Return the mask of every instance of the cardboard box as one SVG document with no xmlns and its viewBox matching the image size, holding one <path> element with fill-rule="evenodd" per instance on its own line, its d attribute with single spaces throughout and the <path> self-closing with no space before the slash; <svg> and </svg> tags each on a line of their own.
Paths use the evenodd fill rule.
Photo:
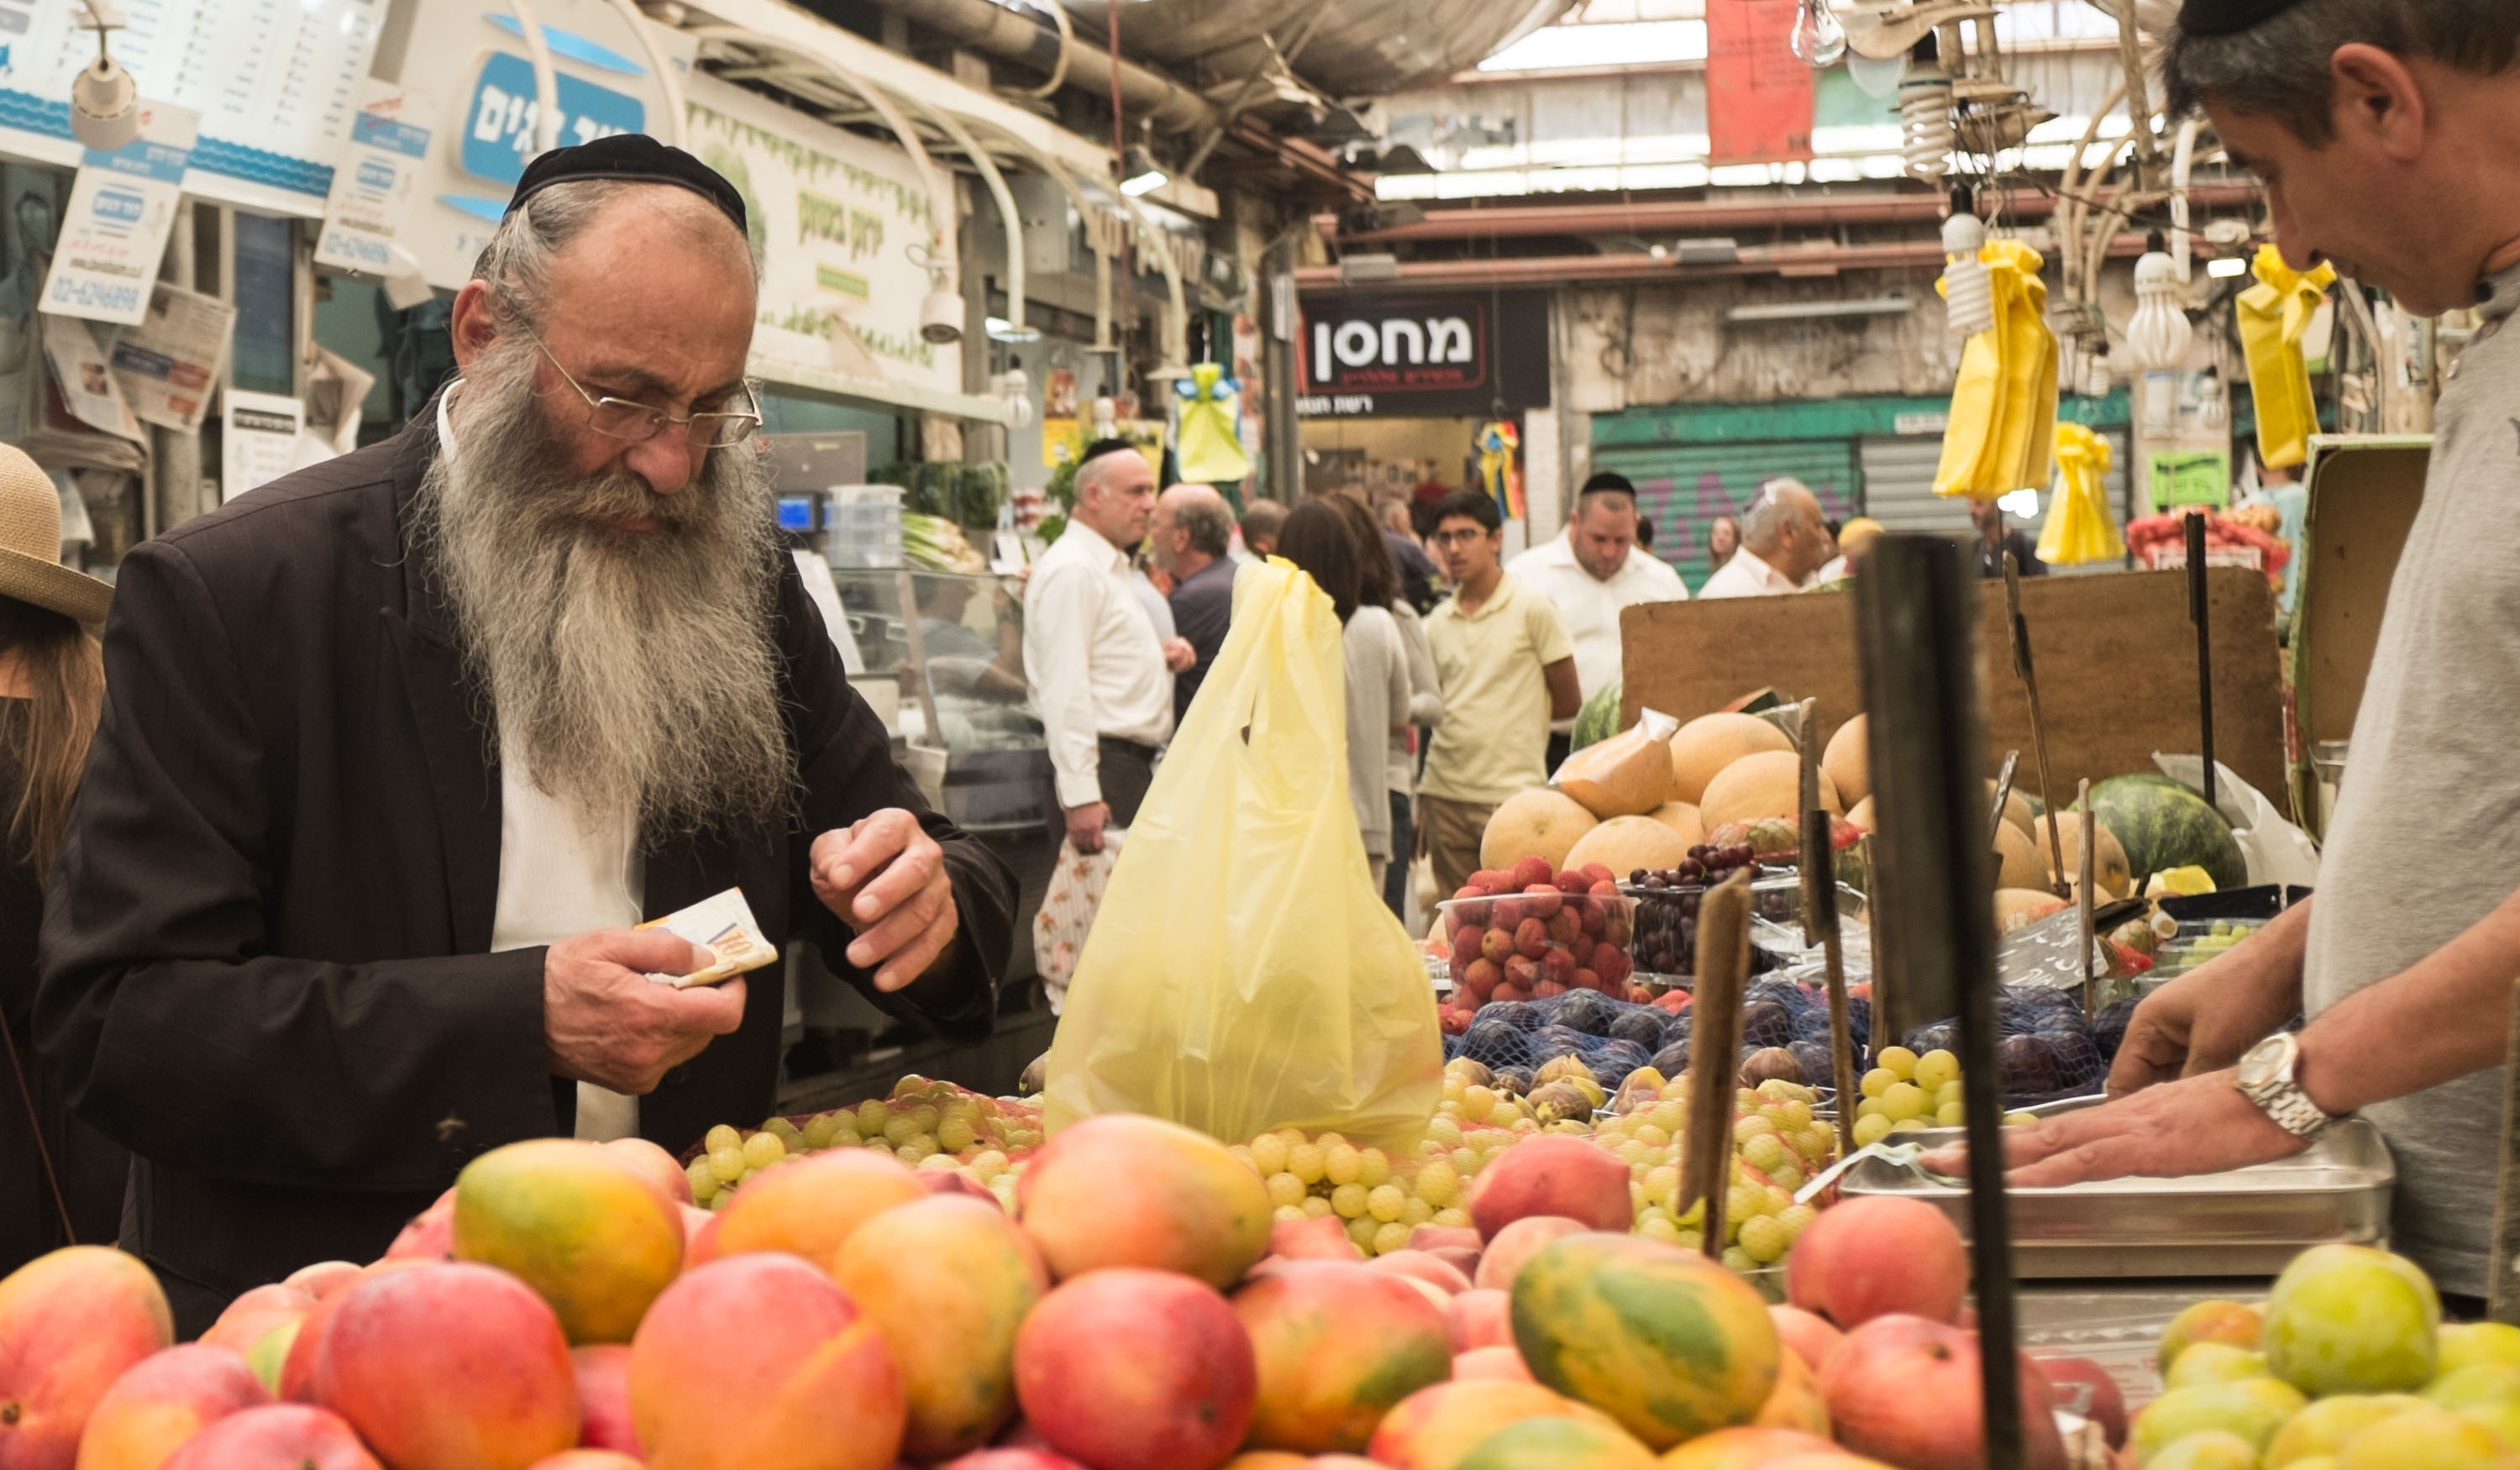
<svg viewBox="0 0 2520 1470">
<path fill-rule="evenodd" d="M 2313 756 L 2318 743 L 2350 739 L 2367 677 L 2397 562 L 2421 503 L 2431 436 L 2314 435 L 2305 479 L 2308 494 L 2289 640 L 2287 742 L 2288 783 L 2294 821 L 2315 837 L 2324 836 Z"/>
</svg>

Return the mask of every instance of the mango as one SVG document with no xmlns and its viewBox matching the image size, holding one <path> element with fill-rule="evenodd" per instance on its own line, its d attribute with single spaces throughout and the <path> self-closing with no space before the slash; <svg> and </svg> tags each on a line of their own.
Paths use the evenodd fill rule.
<svg viewBox="0 0 2520 1470">
<path fill-rule="evenodd" d="M 630 1406 L 629 1382 L 630 1348 L 619 1344 L 597 1344 L 573 1349 L 570 1356 L 581 1414 L 580 1447 L 610 1449 L 636 1454 L 639 1448 Z"/>
<path fill-rule="evenodd" d="M 1483 1442 L 1509 1424 L 1533 1418 L 1564 1416 L 1577 1409 L 1573 1403 L 1545 1386 L 1489 1380 L 1433 1384 L 1402 1400 L 1376 1426 L 1367 1453 L 1372 1460 L 1396 1470 L 1458 1470 L 1462 1460 Z"/>
<path fill-rule="evenodd" d="M 2192 1346 L 2178 1359 L 2164 1378 L 2165 1390 L 2271 1376 L 2265 1354 L 2217 1342 L 2202 1342 Z"/>
<path fill-rule="evenodd" d="M 2480 1362 L 2440 1374 L 2420 1395 L 2424 1401 L 2440 1407 L 2455 1410 L 2493 1404 L 2520 1403 L 2520 1367 L 2498 1362 Z"/>
<path fill-rule="evenodd" d="M 1382 1415 L 1407 1395 L 1449 1376 L 1453 1358 L 1442 1313 L 1407 1281 L 1363 1266 L 1303 1262 L 1271 1272 L 1244 1285 L 1232 1299 L 1235 1313 L 1249 1335 L 1258 1368 L 1258 1389 L 1249 1441 L 1253 1446 L 1314 1453 L 1364 1450 Z"/>
<path fill-rule="evenodd" d="M 821 1270 L 829 1267 L 838 1249 L 863 1223 L 883 1211 L 926 1197 L 926 1192 L 910 1170 L 891 1157 L 864 1149 L 833 1149 L 782 1161 L 760 1172 L 736 1190 L 731 1203 L 714 1217 L 715 1225 L 705 1259 L 722 1260 L 749 1252 L 777 1251 L 799 1256 Z"/>
<path fill-rule="evenodd" d="M 0 1466 L 32 1470 L 68 1470 L 73 1463 L 80 1435 L 94 1409 L 123 1372 L 173 1342 L 171 1312 L 153 1272 L 137 1259 L 107 1247 L 71 1246 L 37 1258 L 0 1280 Z"/>
<path fill-rule="evenodd" d="M 536 1462 L 529 1470 L 642 1470 L 643 1462 L 630 1454 L 614 1450 L 582 1448 L 563 1451 Z"/>
<path fill-rule="evenodd" d="M 653 1470 L 883 1470 L 898 1457 L 906 1412 L 901 1376 L 878 1326 L 823 1271 L 784 1252 L 750 1252 L 710 1263 L 685 1274 L 656 1299 L 631 1344 L 630 1398 L 637 1436 Z"/>
<path fill-rule="evenodd" d="M 1034 1156 L 1017 1185 L 1017 1218 L 1040 1248 L 1055 1280 L 1063 1281 L 1108 1266 L 1181 1271 L 1221 1290 L 1234 1284 L 1267 1251 L 1273 1220 L 1272 1204 L 1259 1175 L 1213 1138 L 1177 1124 L 1134 1114 L 1104 1114 L 1064 1127 Z"/>
<path fill-rule="evenodd" d="M 2246 1440 L 2228 1431 L 2209 1430 L 2187 1435 L 2166 1446 L 2145 1462 L 2145 1470 L 2260 1470 L 2257 1449 Z"/>
<path fill-rule="evenodd" d="M 549 1137 L 509 1144 L 484 1153 L 463 1169 L 456 1183 L 451 1244 L 456 1259 L 497 1267 L 522 1280 L 549 1302 L 570 1343 L 627 1342 L 650 1304 L 681 1269 L 684 1232 L 675 1203 L 626 1156 L 598 1143 Z"/>
<path fill-rule="evenodd" d="M 2424 1401 L 2408 1395 L 2362 1396 L 2348 1395 L 2316 1401 L 2286 1421 L 2265 1446 L 2263 1461 L 2268 1470 L 2278 1470 L 2302 1460 L 2336 1454 L 2347 1441 L 2373 1424 L 2424 1405 Z"/>
<path fill-rule="evenodd" d="M 2438 1331 L 2439 1357 L 2438 1372 L 2444 1374 L 2479 1362 L 2498 1362 L 2520 1366 L 2520 1327 L 2500 1322 L 2444 1324 Z"/>
<path fill-rule="evenodd" d="M 1483 1239 L 1494 1241 L 1508 1225 L 1532 1217 L 1564 1217 L 1594 1230 L 1625 1231 L 1634 1221 L 1627 1168 L 1616 1156 L 1586 1138 L 1547 1134 L 1524 1139 L 1495 1158 L 1476 1176 L 1467 1200 L 1468 1211 Z"/>
<path fill-rule="evenodd" d="M 2386 1419 L 2355 1436 L 2336 1456 L 2336 1470 L 2520 1470 L 2520 1453 L 2482 1424 L 2447 1410 L 2428 1406 Z"/>
<path fill-rule="evenodd" d="M 196 1343 L 169 1348 L 141 1360 L 121 1374 L 94 1407 L 78 1447 L 75 1470 L 156 1470 L 168 1456 L 206 1426 L 235 1412 L 270 1402 L 268 1392 L 240 1358 L 227 1350 Z"/>
<path fill-rule="evenodd" d="M 1661 1451 L 1708 1431 L 1753 1420 L 1776 1387 L 1784 1351 L 1759 1293 L 1732 1271 L 1681 1248 L 1627 1234 L 1588 1233 L 1561 1238 L 1543 1249 L 1522 1269 L 1510 1295 L 1515 1343 L 1537 1381 L 1601 1409 L 1645 1444 Z"/>
<path fill-rule="evenodd" d="M 831 1275 L 881 1331 L 901 1374 L 907 1411 L 902 1453 L 915 1461 L 943 1460 L 986 1445 L 1016 1411 L 1012 1360 L 1017 1328 L 1049 1287 L 1048 1272 L 1035 1246 L 996 1203 L 959 1195 L 937 1195 L 886 1210 L 865 1221 L 839 1248 L 831 1264 Z"/>
<path fill-rule="evenodd" d="M 1015 1342 L 1015 1386 L 1027 1424 L 1054 1448 L 1100 1470 L 1185 1470 L 1221 1464 L 1244 1440 L 1253 1418 L 1259 1379 L 1253 1344 L 1232 1307 L 1211 1286 L 1181 1273 L 1123 1267 L 1089 1271 L 1051 1290 L 1022 1323 Z M 1408 1285 L 1388 1276 L 1376 1278 L 1408 1291 Z"/>
<path fill-rule="evenodd" d="M 274 1391 L 276 1397 L 285 1402 L 306 1403 L 315 1403 L 315 1374 L 323 1339 L 347 1291 L 338 1285 L 301 1320 L 286 1354 Z M 351 1285 L 375 1275 L 431 1264 L 421 1258 L 387 1258 L 362 1270 Z"/>
<path fill-rule="evenodd" d="M 2139 1464 L 2148 1463 L 2152 1456 L 2177 1440 L 2208 1430 L 2229 1431 L 2248 1443 L 2254 1450 L 2262 1451 L 2284 1422 L 2304 1409 L 2306 1402 L 2299 1393 L 2278 1380 L 2261 1378 L 2234 1383 L 2211 1384 L 2169 1391 L 2144 1408 L 2133 1423 L 2129 1447 Z"/>
<path fill-rule="evenodd" d="M 1661 1470 L 1757 1470 L 1790 1456 L 1835 1453 L 1837 1448 L 1825 1438 L 1788 1429 L 1744 1426 L 1723 1429 L 1688 1441 L 1661 1456 Z"/>
<path fill-rule="evenodd" d="M 2157 1351 L 2157 1366 L 2165 1376 L 2182 1354 L 2193 1343 L 2211 1341 L 2250 1350 L 2258 1350 L 2262 1332 L 2262 1310 L 2255 1306 L 2220 1298 L 2196 1302 L 2177 1314 L 2165 1330 Z"/>
<path fill-rule="evenodd" d="M 220 1419 L 194 1437 L 162 1464 L 161 1470 L 384 1470 L 345 1420 L 331 1411 L 307 1404 L 274 1403 L 240 1410 Z"/>
<path fill-rule="evenodd" d="M 1485 1439 L 1461 1463 L 1460 1470 L 1658 1470 L 1654 1454 L 1625 1432 L 1574 1417 L 1538 1417 L 1511 1424 Z"/>
<path fill-rule="evenodd" d="M 1790 1348 L 1779 1353 L 1777 1384 L 1751 1421 L 1753 1425 L 1801 1431 L 1825 1439 L 1831 1430 L 1826 1396 L 1822 1390 L 1817 1373 Z"/>
<path fill-rule="evenodd" d="M 315 1369 L 315 1393 L 322 1405 L 337 1412 L 395 1470 L 518 1470 L 579 1442 L 580 1418 L 567 1344 L 552 1308 L 517 1277 L 482 1265 L 430 1263 L 372 1276 L 343 1293 L 324 1334 Z"/>
<path fill-rule="evenodd" d="M 2299 1254 L 2279 1276 L 2267 1306 L 2262 1345 L 2274 1375 L 2312 1397 L 2418 1391 L 2436 1375 L 2440 1307 L 2435 1289 L 2421 1270 L 2404 1258 L 2362 1245 L 2322 1245 Z"/>
</svg>

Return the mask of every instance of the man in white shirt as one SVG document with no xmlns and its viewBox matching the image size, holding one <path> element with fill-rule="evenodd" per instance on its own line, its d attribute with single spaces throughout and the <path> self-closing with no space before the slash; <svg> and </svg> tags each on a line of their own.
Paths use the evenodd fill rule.
<svg viewBox="0 0 2520 1470">
<path fill-rule="evenodd" d="M 1574 515 L 1561 535 L 1513 558 L 1507 571 L 1551 601 L 1572 645 L 1581 698 L 1586 700 L 1622 678 L 1623 660 L 1619 618 L 1622 608 L 1640 603 L 1687 600 L 1687 590 L 1677 571 L 1637 545 L 1638 514 L 1634 484 L 1614 471 L 1593 474 L 1579 493 Z M 1552 723 L 1547 764 L 1552 773 L 1567 755 L 1572 719 Z"/>
<path fill-rule="evenodd" d="M 1155 512 L 1155 477 L 1142 453 L 1114 438 L 1090 445 L 1075 476 L 1075 508 L 1063 534 L 1032 568 L 1026 595 L 1024 651 L 1036 708 L 1042 719 L 1068 841 L 1080 854 L 1101 852 L 1104 826 L 1129 827 L 1150 782 L 1154 761 L 1173 731 L 1173 678 L 1195 659 L 1189 643 L 1176 637 L 1167 642 L 1135 590 L 1127 551 L 1146 539 Z"/>
<path fill-rule="evenodd" d="M 1837 555 L 1835 544 L 1826 529 L 1817 498 L 1802 482 L 1787 476 L 1769 480 L 1743 517 L 1741 549 L 1699 589 L 1700 600 L 1795 593 L 1801 590 L 1820 567 Z"/>
</svg>

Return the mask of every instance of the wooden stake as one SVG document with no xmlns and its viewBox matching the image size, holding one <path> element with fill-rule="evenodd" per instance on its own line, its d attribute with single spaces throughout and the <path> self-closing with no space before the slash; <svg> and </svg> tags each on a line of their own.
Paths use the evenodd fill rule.
<svg viewBox="0 0 2520 1470">
<path fill-rule="evenodd" d="M 2090 780 L 2084 778 L 2078 785 L 2078 809 L 2084 815 L 2078 824 L 2079 870 L 2078 909 L 2082 958 L 2082 996 L 2087 1021 L 2095 1018 L 2097 1006 L 2093 958 L 2096 937 L 2094 915 L 2095 819 L 2091 813 L 2089 800 Z M 2049 821 L 2051 841 L 2055 838 L 2055 822 Z"/>
<path fill-rule="evenodd" d="M 2185 517 L 2186 568 L 2189 615 L 2196 632 L 2199 690 L 2199 731 L 2203 764 L 2202 790 L 2209 805 L 2216 804 L 2217 778 L 2213 717 L 2213 687 L 2211 669 L 2210 608 L 2206 578 L 2206 526 L 2203 514 L 2190 514 Z"/>
<path fill-rule="evenodd" d="M 1838 1099 L 1836 1125 L 1842 1158 L 1856 1149 L 1853 1133 L 1856 1076 L 1836 894 L 1835 848 L 1830 817 L 1818 799 L 1819 764 L 1816 754 L 1816 700 L 1806 699 L 1803 705 L 1804 743 L 1801 777 L 1801 883 L 1805 944 L 1822 949 L 1829 1009 L 1833 1087 Z"/>
<path fill-rule="evenodd" d="M 1750 878 L 1745 869 L 1702 894 L 1699 910 L 1690 1067 L 1690 1111 L 1687 1126 L 1681 1213 L 1686 1214 L 1691 1200 L 1703 1201 L 1701 1249 L 1709 1259 L 1721 1261 L 1725 1243 L 1725 1204 L 1732 1178 L 1733 1104 L 1739 1077 L 1740 1011 L 1749 959 Z"/>
<path fill-rule="evenodd" d="M 2020 561 L 2015 552 L 2005 551 L 2005 589 L 2014 670 L 2024 686 L 2042 804 L 2049 815 L 2048 834 L 2053 888 L 2064 897 L 2065 881 L 2060 839 L 2053 818 L 2054 808 L 2049 783 L 2048 766 L 2041 702 L 2026 624 L 2020 601 Z"/>
<path fill-rule="evenodd" d="M 2489 1268 L 2488 1318 L 2520 1326 L 2520 987 L 2513 988 L 2512 1048 L 2505 1062 L 2506 1085 L 2498 1157 L 2498 1176 Z"/>
</svg>

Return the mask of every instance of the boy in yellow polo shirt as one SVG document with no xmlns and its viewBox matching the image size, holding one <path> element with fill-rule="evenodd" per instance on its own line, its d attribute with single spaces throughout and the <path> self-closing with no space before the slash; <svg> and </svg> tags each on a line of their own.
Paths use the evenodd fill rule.
<svg viewBox="0 0 2520 1470">
<path fill-rule="evenodd" d="M 1420 788 L 1422 838 L 1430 855 L 1440 896 L 1450 898 L 1478 868 L 1483 830 L 1496 806 L 1512 795 L 1547 783 L 1545 757 L 1551 722 L 1574 717 L 1581 705 L 1572 646 L 1550 601 L 1502 570 L 1502 517 L 1491 497 L 1461 490 L 1439 504 L 1434 542 L 1456 590 L 1426 617 L 1426 632 L 1444 700 L 1444 721 L 1435 729 Z"/>
</svg>

